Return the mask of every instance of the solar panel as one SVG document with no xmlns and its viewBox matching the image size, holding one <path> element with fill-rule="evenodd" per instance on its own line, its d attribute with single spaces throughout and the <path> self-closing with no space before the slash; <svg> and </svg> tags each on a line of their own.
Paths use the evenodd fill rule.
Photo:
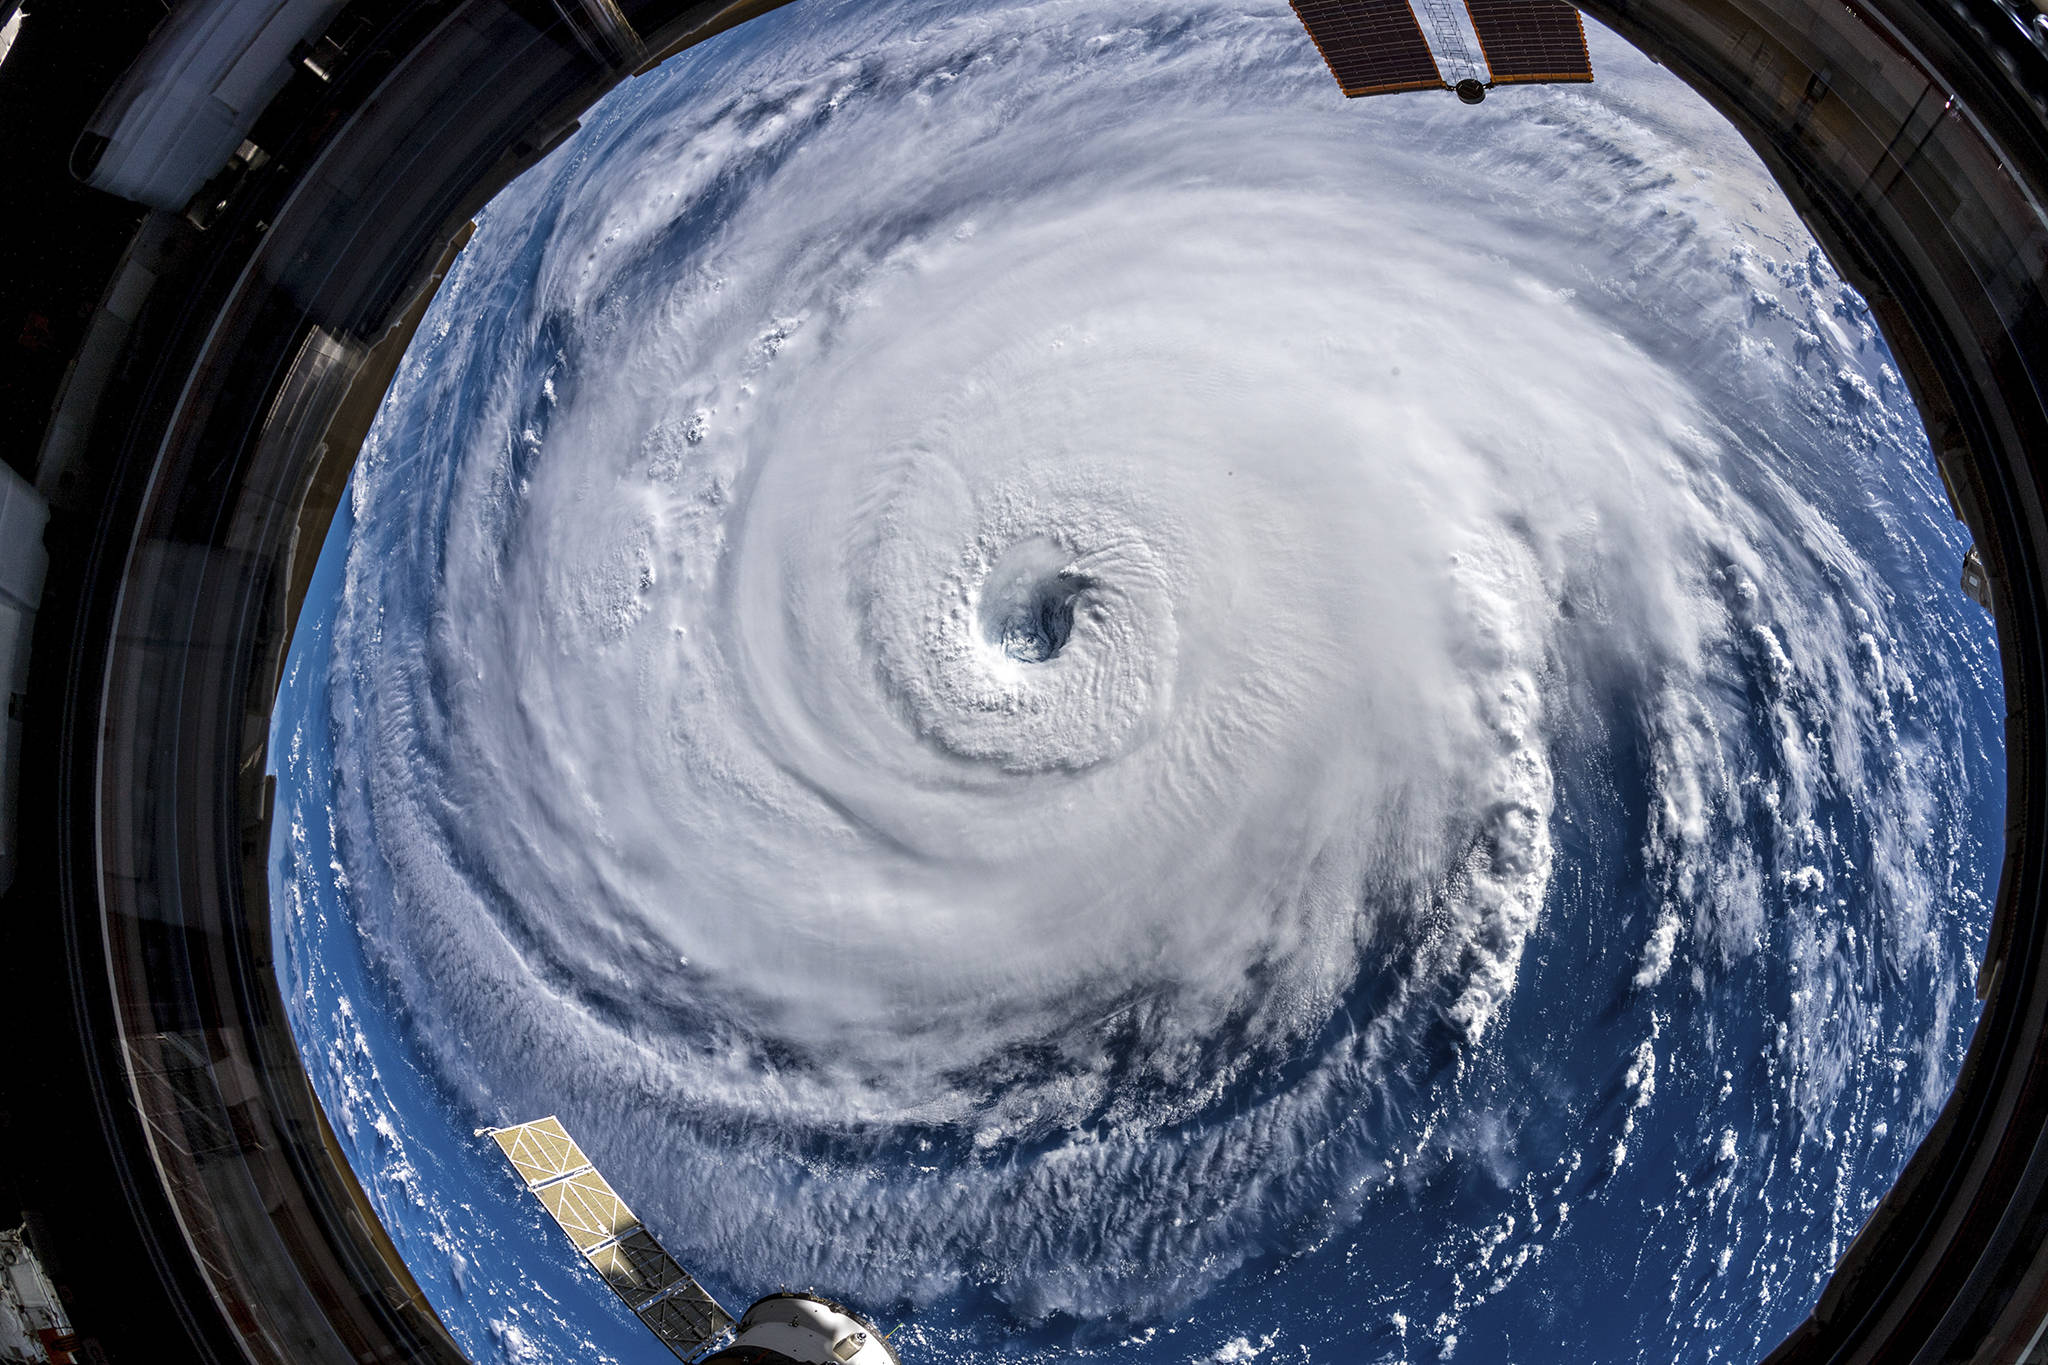
<svg viewBox="0 0 2048 1365">
<path fill-rule="evenodd" d="M 591 1164 L 557 1119 L 551 1116 L 505 1129 L 493 1131 L 492 1135 L 527 1185 L 531 1189 Z"/>
<path fill-rule="evenodd" d="M 643 1323 L 678 1355 L 688 1359 L 691 1353 L 720 1338 L 734 1325 L 731 1317 L 685 1274 L 682 1284 L 671 1294 L 635 1310 Z"/>
<path fill-rule="evenodd" d="M 1292 6 L 1347 98 L 1411 90 L 1448 88 L 1408 0 L 1291 0 Z"/>
<path fill-rule="evenodd" d="M 562 1226 L 580 1250 L 586 1251 L 619 1238 L 639 1225 L 635 1216 L 597 1171 L 587 1168 L 532 1190 L 535 1195 Z"/>
<path fill-rule="evenodd" d="M 734 1319 L 653 1239 L 554 1116 L 490 1132 L 526 1185 L 611 1288 L 676 1355 L 688 1361 L 732 1329 Z"/>
<path fill-rule="evenodd" d="M 1550 82 L 1591 82 L 1593 78 L 1582 20 L 1576 8 L 1559 0 L 1465 0 L 1494 84 Z"/>
<path fill-rule="evenodd" d="M 587 1258 L 617 1293 L 631 1305 L 645 1304 L 687 1278 L 679 1266 L 642 1227 L 631 1233 L 603 1248 L 586 1253 Z"/>
</svg>

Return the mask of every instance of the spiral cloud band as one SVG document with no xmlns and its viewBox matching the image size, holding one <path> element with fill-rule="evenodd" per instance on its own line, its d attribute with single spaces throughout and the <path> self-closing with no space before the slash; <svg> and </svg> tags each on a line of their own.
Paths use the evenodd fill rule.
<svg viewBox="0 0 2048 1365">
<path fill-rule="evenodd" d="M 431 312 L 360 460 L 332 662 L 335 861 L 355 928 L 431 1069 L 481 1122 L 559 1111 L 686 1262 L 750 1287 L 803 1278 L 862 1299 L 1041 1325 L 1101 1347 L 1258 1269 L 1390 1218 L 1440 1163 L 1490 1166 L 1550 1238 L 1597 1171 L 1622 1167 L 1677 1047 L 1710 1079 L 1743 1037 L 1792 1164 L 1771 1174 L 1815 1215 L 1754 1273 L 1809 1276 L 1930 1117 L 1958 1056 L 1983 874 L 1972 821 L 1997 740 L 1988 633 L 1950 588 L 1954 550 L 1910 403 L 1859 300 L 1833 277 L 1733 134 L 1601 33 L 1592 90 L 1506 91 L 1476 110 L 1436 96 L 1343 103 L 1286 8 L 1043 3 L 982 10 L 798 6 L 631 83 L 487 212 Z M 1541 1071 L 1531 936 L 1553 939 L 1539 991 L 1629 1034 L 1580 1088 Z M 1483 1281 L 1460 1272 L 1387 1320 L 1448 1350 Z M 1854 1179 L 1832 1194 L 1793 1154 L 1820 1133 Z M 1569 1092 L 1551 1136 L 1485 1140 Z M 1766 956 L 1805 975 L 1744 985 Z M 1871 1075 L 1905 1100 L 1856 1099 Z"/>
</svg>

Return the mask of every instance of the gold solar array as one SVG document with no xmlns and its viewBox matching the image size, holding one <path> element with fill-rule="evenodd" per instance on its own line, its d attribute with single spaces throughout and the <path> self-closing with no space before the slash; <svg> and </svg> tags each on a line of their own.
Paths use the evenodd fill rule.
<svg viewBox="0 0 2048 1365">
<path fill-rule="evenodd" d="M 1573 82 L 1589 82 L 1594 80 L 1581 17 L 1576 9 L 1561 0 L 1466 0 L 1468 12 L 1494 84 Z"/>
<path fill-rule="evenodd" d="M 735 1320 L 655 1241 L 553 1115 L 535 1121 L 489 1132 L 522 1180 L 607 1284 L 678 1357 L 688 1361 L 725 1337 Z"/>
<path fill-rule="evenodd" d="M 492 1135 L 527 1186 L 532 1189 L 577 1170 L 590 1167 L 591 1163 L 556 1117 L 551 1116 L 528 1123 L 493 1131 Z"/>
<path fill-rule="evenodd" d="M 1294 9 L 1347 98 L 1411 90 L 1448 88 L 1408 0 L 1291 0 Z"/>
</svg>

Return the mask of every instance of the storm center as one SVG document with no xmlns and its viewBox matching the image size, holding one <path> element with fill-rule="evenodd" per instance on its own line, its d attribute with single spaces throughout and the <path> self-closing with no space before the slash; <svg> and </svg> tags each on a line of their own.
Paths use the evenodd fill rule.
<svg viewBox="0 0 2048 1365">
<path fill-rule="evenodd" d="M 1056 657 L 1071 638 L 1076 603 L 1092 584 L 1073 568 L 1069 551 L 1050 539 L 1036 538 L 1012 546 L 997 561 L 984 583 L 979 614 L 984 638 L 1011 658 L 1026 663 L 1044 663 Z"/>
</svg>

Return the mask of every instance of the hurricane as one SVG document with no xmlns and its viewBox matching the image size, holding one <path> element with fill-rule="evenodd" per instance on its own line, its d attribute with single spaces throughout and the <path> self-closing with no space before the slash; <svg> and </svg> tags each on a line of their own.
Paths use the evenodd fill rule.
<svg viewBox="0 0 2048 1365">
<path fill-rule="evenodd" d="M 672 1251 L 715 1285 L 811 1284 L 906 1315 L 931 1359 L 1320 1357 L 1348 1317 L 1356 1360 L 1452 1354 L 1461 1339 L 1592 1343 L 1566 1309 L 1627 1285 L 1616 1338 L 1675 1360 L 1754 1352 L 1788 1327 L 1940 1106 L 1967 1040 L 2002 819 L 1996 657 L 1988 619 L 1953 586 L 1962 547 L 1916 416 L 1868 307 L 1824 259 L 1734 131 L 1640 55 L 1596 29 L 1593 87 L 1343 101 L 1286 6 L 1082 2 L 853 5 L 806 0 L 631 80 L 481 215 L 403 364 L 354 471 L 315 726 L 333 769 L 297 788 L 281 913 L 294 999 L 322 1001 L 314 923 L 345 922 L 369 987 L 458 1129 L 558 1112 Z M 328 1004 L 296 1016 L 322 1094 L 373 1174 L 409 1160 L 340 1064 Z"/>
</svg>

